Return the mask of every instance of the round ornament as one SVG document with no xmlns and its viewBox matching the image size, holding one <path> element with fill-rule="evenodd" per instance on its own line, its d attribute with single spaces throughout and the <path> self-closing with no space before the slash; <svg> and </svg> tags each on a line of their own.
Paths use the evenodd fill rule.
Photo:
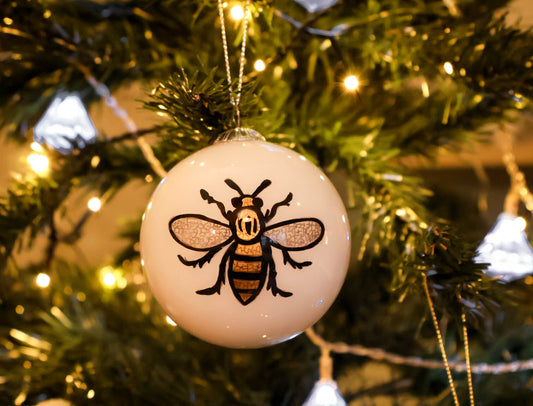
<svg viewBox="0 0 533 406">
<path fill-rule="evenodd" d="M 186 331 L 210 343 L 233 348 L 257 348 L 281 342 L 298 334 L 319 320 L 333 302 L 343 283 L 348 265 L 350 249 L 350 232 L 347 214 L 338 193 L 324 174 L 304 157 L 289 149 L 267 142 L 253 130 L 237 129 L 229 132 L 213 145 L 199 151 L 177 164 L 160 183 L 147 206 L 141 230 L 141 260 L 154 295 L 169 316 Z"/>
</svg>

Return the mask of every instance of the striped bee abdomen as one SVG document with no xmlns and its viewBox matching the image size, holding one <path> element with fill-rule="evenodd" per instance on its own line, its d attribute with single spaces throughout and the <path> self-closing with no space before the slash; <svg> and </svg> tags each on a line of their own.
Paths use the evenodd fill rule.
<svg viewBox="0 0 533 406">
<path fill-rule="evenodd" d="M 262 272 L 263 263 L 262 258 L 262 250 L 259 242 L 255 244 L 247 245 L 238 244 L 232 257 L 228 271 L 228 279 L 234 294 L 238 301 L 244 305 L 248 304 L 255 299 L 261 290 L 265 281 L 266 272 Z"/>
</svg>

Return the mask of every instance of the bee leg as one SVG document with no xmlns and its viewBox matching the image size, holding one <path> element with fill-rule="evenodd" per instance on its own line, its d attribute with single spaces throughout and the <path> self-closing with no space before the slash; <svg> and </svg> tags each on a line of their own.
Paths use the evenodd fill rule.
<svg viewBox="0 0 533 406">
<path fill-rule="evenodd" d="M 214 199 L 205 189 L 201 189 L 200 191 L 201 197 L 205 200 L 210 204 L 215 203 L 221 212 L 221 213 L 225 218 L 226 216 L 226 212 L 225 207 L 223 203 Z"/>
<path fill-rule="evenodd" d="M 292 193 L 289 193 L 285 199 L 284 200 L 273 205 L 273 207 L 265 212 L 265 222 L 267 222 L 273 218 L 276 214 L 278 208 L 282 206 L 287 206 L 291 205 L 289 204 L 293 197 Z"/>
<path fill-rule="evenodd" d="M 292 296 L 293 292 L 284 291 L 277 287 L 277 284 L 276 279 L 277 273 L 275 269 L 275 265 L 274 261 L 270 261 L 269 266 L 268 281 L 267 286 L 267 290 L 271 290 L 273 296 L 279 295 L 283 297 L 288 297 Z"/>
<path fill-rule="evenodd" d="M 196 260 L 192 260 L 190 261 L 186 259 L 182 256 L 178 255 L 179 260 L 185 265 L 194 267 L 198 266 L 200 268 L 206 263 L 210 262 L 210 261 L 213 257 L 220 249 L 219 247 L 218 249 L 210 250 L 207 254 Z"/>
<path fill-rule="evenodd" d="M 216 283 L 212 286 L 208 288 L 196 291 L 197 294 L 204 295 L 220 294 L 221 285 L 225 284 L 225 279 L 226 267 L 228 259 L 230 255 L 230 250 L 226 250 L 222 259 L 219 266 L 219 271 Z"/>
<path fill-rule="evenodd" d="M 286 250 L 282 250 L 283 256 L 283 260 L 284 264 L 288 264 L 290 265 L 295 269 L 301 269 L 304 267 L 311 265 L 313 263 L 310 261 L 298 262 L 294 260 L 290 257 L 289 252 Z"/>
</svg>

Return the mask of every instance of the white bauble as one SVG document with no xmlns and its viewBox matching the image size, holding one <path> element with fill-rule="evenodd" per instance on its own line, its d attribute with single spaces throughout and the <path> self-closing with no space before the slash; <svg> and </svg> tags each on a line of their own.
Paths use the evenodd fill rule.
<svg viewBox="0 0 533 406">
<path fill-rule="evenodd" d="M 281 342 L 298 334 L 319 320 L 333 302 L 343 283 L 348 265 L 350 249 L 350 232 L 346 211 L 335 188 L 323 173 L 303 156 L 289 149 L 260 140 L 235 137 L 228 141 L 222 141 L 199 151 L 176 165 L 160 183 L 153 195 L 145 213 L 141 230 L 141 259 L 152 291 L 163 308 L 178 325 L 190 333 L 208 342 L 232 348 L 256 348 Z"/>
</svg>

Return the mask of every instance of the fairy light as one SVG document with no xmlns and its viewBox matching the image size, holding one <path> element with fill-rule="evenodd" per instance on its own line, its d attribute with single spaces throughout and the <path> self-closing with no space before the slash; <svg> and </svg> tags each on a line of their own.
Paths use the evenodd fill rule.
<svg viewBox="0 0 533 406">
<path fill-rule="evenodd" d="M 31 169 L 36 173 L 40 175 L 41 175 L 45 174 L 48 170 L 49 166 L 49 161 L 47 157 L 43 155 L 36 153 L 32 153 L 27 157 L 27 161 L 30 165 Z"/>
<path fill-rule="evenodd" d="M 96 155 L 92 157 L 91 162 L 91 167 L 95 168 L 99 165 L 100 161 L 101 161 L 99 156 L 97 155 Z"/>
<path fill-rule="evenodd" d="M 451 75 L 453 74 L 454 70 L 453 65 L 449 62 L 445 62 L 443 66 L 444 71 L 448 74 Z"/>
<path fill-rule="evenodd" d="M 243 6 L 238 5 L 233 7 L 232 6 L 230 13 L 231 17 L 235 20 L 238 21 L 243 19 L 245 15 L 244 16 L 244 11 L 242 7 Z"/>
<path fill-rule="evenodd" d="M 265 70 L 266 68 L 265 62 L 263 60 L 259 59 L 255 61 L 254 65 L 254 69 L 259 72 L 261 72 Z"/>
<path fill-rule="evenodd" d="M 108 272 L 104 274 L 102 280 L 105 285 L 109 287 L 114 287 L 116 283 L 116 279 L 114 275 L 110 272 Z"/>
<path fill-rule="evenodd" d="M 127 281 L 125 277 L 124 277 L 120 268 L 114 268 L 111 266 L 106 266 L 100 270 L 100 276 L 102 283 L 106 288 L 111 289 L 124 289 L 127 285 Z"/>
<path fill-rule="evenodd" d="M 319 345 L 321 352 L 321 356 L 319 362 L 319 379 L 315 384 L 311 392 L 302 406 L 345 406 L 347 405 L 340 392 L 335 381 L 333 379 L 333 360 L 331 356 L 330 346 L 324 342 L 323 345 Z"/>
<path fill-rule="evenodd" d="M 344 79 L 344 85 L 348 91 L 354 91 L 358 89 L 359 85 L 359 81 L 356 76 L 352 75 L 348 76 Z"/>
<path fill-rule="evenodd" d="M 87 205 L 90 211 L 91 210 L 93 212 L 97 212 L 101 209 L 102 203 L 100 199 L 96 197 L 92 197 L 88 202 Z"/>
<path fill-rule="evenodd" d="M 335 381 L 331 380 L 332 381 L 320 381 L 316 382 L 311 393 L 307 399 L 302 406 L 346 406 L 346 403 L 342 397 Z"/>
<path fill-rule="evenodd" d="M 16 398 L 14 401 L 14 404 L 17 406 L 21 405 L 25 402 L 27 395 L 27 393 L 23 392 L 21 392 Z"/>
<path fill-rule="evenodd" d="M 430 94 L 428 82 L 424 79 L 422 82 L 421 87 L 422 93 L 425 98 L 429 98 Z"/>
<path fill-rule="evenodd" d="M 147 297 L 145 292 L 141 291 L 138 291 L 136 295 L 136 300 L 140 303 L 142 303 L 146 301 Z M 168 316 L 167 317 L 168 319 Z"/>
<path fill-rule="evenodd" d="M 39 143 L 35 142 L 32 142 L 30 147 L 31 147 L 32 150 L 36 152 L 43 152 L 43 148 L 42 147 Z"/>
<path fill-rule="evenodd" d="M 45 273 L 40 273 L 36 276 L 35 281 L 35 283 L 41 288 L 45 288 L 49 286 L 51 280 L 50 276 Z"/>
</svg>

